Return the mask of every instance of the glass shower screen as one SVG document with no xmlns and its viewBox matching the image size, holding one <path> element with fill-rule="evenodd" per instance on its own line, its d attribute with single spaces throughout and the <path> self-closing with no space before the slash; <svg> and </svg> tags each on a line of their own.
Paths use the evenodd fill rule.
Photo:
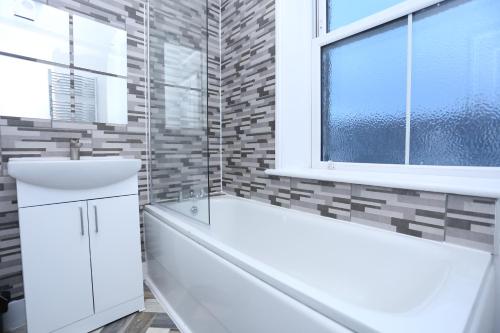
<svg viewBox="0 0 500 333">
<path fill-rule="evenodd" d="M 186 1 L 166 0 L 149 0 L 149 90 L 151 167 L 151 199 L 152 203 L 191 217 L 209 225 L 208 170 L 207 88 L 207 0 Z"/>
</svg>

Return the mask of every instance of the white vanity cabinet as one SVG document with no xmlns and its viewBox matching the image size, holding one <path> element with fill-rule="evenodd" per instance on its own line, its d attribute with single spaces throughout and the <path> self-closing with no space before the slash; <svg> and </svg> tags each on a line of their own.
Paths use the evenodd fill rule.
<svg viewBox="0 0 500 333">
<path fill-rule="evenodd" d="M 29 328 L 30 332 L 49 332 L 92 315 L 93 311 L 92 282 L 91 263 L 90 258 L 86 202 L 76 202 L 19 209 L 21 239 L 25 298 Z"/>
<path fill-rule="evenodd" d="M 88 201 L 89 232 L 95 312 L 101 312 L 139 296 L 143 295 L 142 275 L 141 264 L 140 232 L 139 223 L 139 214 L 138 210 L 139 204 L 137 195 L 102 199 Z"/>
<path fill-rule="evenodd" d="M 66 168 L 72 168 L 76 174 L 63 182 L 64 175 L 59 175 L 57 188 L 42 185 L 52 185 L 57 183 L 37 184 L 36 177 L 26 178 L 22 177 L 23 168 L 9 161 L 9 171 L 17 180 L 23 274 L 28 333 L 63 332 L 88 332 L 129 314 L 144 309 L 143 288 L 137 174 L 140 164 L 124 173 L 122 179 L 115 174 L 121 163 L 100 166 L 100 171 L 115 170 L 113 177 L 94 178 L 90 183 L 82 181 L 78 168 L 87 172 L 93 167 L 91 162 L 67 161 Z M 40 166 L 38 173 L 43 171 L 44 166 Z M 15 170 L 22 170 L 19 175 Z"/>
</svg>

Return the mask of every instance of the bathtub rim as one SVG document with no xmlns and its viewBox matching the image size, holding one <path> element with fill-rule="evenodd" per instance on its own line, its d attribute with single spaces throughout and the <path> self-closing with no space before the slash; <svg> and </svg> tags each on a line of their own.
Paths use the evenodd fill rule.
<svg viewBox="0 0 500 333">
<path fill-rule="evenodd" d="M 271 204 L 256 200 L 242 197 L 235 196 L 230 194 L 216 195 L 209 197 L 210 204 L 219 201 L 233 200 L 246 203 L 280 210 L 289 214 L 296 215 L 305 215 L 322 221 L 328 223 L 340 224 L 358 229 L 381 234 L 392 237 L 409 240 L 413 242 L 419 242 L 428 244 L 430 246 L 442 246 L 446 248 L 462 250 L 472 253 L 476 253 L 482 256 L 488 256 L 493 257 L 494 253 L 472 247 L 462 245 L 448 242 L 422 238 L 393 231 L 374 226 L 325 216 L 306 211 L 289 208 Z M 189 222 L 187 226 L 197 229 L 202 229 L 209 230 L 211 225 L 202 223 L 185 214 L 180 213 L 175 210 L 163 205 L 159 203 L 157 204 L 149 204 L 144 206 L 144 211 L 148 211 L 161 218 L 161 214 L 156 213 L 157 210 L 166 214 L 171 215 L 173 219 L 184 219 Z M 210 206 L 213 211 L 214 207 Z"/>
<path fill-rule="evenodd" d="M 337 299 L 335 299 L 337 306 L 332 306 L 331 299 L 316 289 L 309 286 L 305 283 L 246 254 L 206 233 L 210 229 L 210 225 L 204 225 L 164 206 L 146 205 L 144 211 L 155 217 L 176 231 L 188 237 L 198 244 L 241 269 L 261 280 L 265 283 L 337 323 L 355 331 L 370 332 L 378 332 L 382 327 L 376 322 L 366 323 L 356 319 L 375 312 L 367 309 L 362 309 Z M 486 263 L 481 273 L 481 278 L 469 311 L 461 326 L 465 332 L 474 314 L 474 310 L 480 296 L 488 271 L 492 264 L 492 255 L 488 252 L 453 244 L 424 239 L 374 227 L 330 218 L 310 213 L 272 205 L 249 199 L 237 197 L 231 195 L 215 196 L 209 200 L 218 201 L 239 201 L 268 208 L 280 209 L 289 214 L 305 215 L 328 222 L 334 222 L 370 232 L 382 233 L 388 237 L 396 237 L 414 242 L 422 242 L 434 247 L 444 247 L 454 251 L 465 251 L 482 258 Z M 411 324 L 417 324 L 419 319 L 429 320 L 433 318 L 419 318 L 418 316 L 407 322 Z M 366 313 L 356 318 L 351 314 L 353 309 Z M 390 314 L 376 311 L 376 316 L 388 319 Z M 338 310 L 343 306 L 347 307 L 347 311 Z"/>
</svg>

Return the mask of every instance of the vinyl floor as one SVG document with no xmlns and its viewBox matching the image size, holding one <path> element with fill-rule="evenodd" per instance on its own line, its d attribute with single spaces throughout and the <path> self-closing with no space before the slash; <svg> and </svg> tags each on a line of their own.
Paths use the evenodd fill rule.
<svg viewBox="0 0 500 333">
<path fill-rule="evenodd" d="M 147 286 L 144 286 L 145 302 L 145 311 L 135 313 L 120 319 L 94 331 L 90 333 L 180 333 L 173 322 L 165 312 Z M 22 327 L 10 332 L 13 333 L 27 333 L 26 327 Z"/>
</svg>

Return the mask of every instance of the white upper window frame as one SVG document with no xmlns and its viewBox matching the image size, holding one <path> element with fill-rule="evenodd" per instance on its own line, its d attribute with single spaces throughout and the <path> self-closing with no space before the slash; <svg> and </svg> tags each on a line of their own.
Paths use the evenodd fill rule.
<svg viewBox="0 0 500 333">
<path fill-rule="evenodd" d="M 412 14 L 426 8 L 448 0 L 407 0 L 327 33 L 327 0 L 276 0 L 276 147 L 275 169 L 270 169 L 265 172 L 271 175 L 345 182 L 370 185 L 387 186 L 452 193 L 500 197 L 500 168 L 490 167 L 409 165 L 409 149 L 405 149 L 405 165 L 385 164 L 321 162 L 321 47 L 330 44 L 404 17 L 409 17 L 408 34 L 408 46 L 412 46 Z M 409 120 L 411 105 L 411 97 L 407 92 L 407 123 Z M 410 72 L 412 50 L 408 49 L 407 65 Z M 409 126 L 406 126 L 406 147 L 409 145 Z M 407 75 L 407 85 L 411 85 L 411 76 Z"/>
<path fill-rule="evenodd" d="M 318 0 L 318 36 L 313 39 L 311 48 L 312 84 L 312 133 L 311 150 L 312 168 L 327 169 L 333 166 L 337 168 L 350 168 L 355 167 L 359 169 L 373 170 L 375 168 L 385 168 L 387 164 L 354 163 L 336 162 L 327 162 L 321 161 L 321 53 L 322 47 L 326 46 L 402 18 L 407 18 L 407 29 L 408 33 L 407 44 L 407 76 L 406 117 L 405 150 L 405 165 L 390 165 L 392 169 L 399 169 L 403 171 L 408 168 L 413 169 L 420 169 L 420 166 L 413 166 L 409 163 L 410 128 L 409 124 L 411 112 L 411 91 L 412 43 L 412 14 L 426 8 L 448 0 L 407 0 L 371 15 L 329 32 L 326 31 L 327 14 L 326 9 L 327 0 Z M 426 168 L 444 168 L 439 166 L 429 166 Z"/>
</svg>

